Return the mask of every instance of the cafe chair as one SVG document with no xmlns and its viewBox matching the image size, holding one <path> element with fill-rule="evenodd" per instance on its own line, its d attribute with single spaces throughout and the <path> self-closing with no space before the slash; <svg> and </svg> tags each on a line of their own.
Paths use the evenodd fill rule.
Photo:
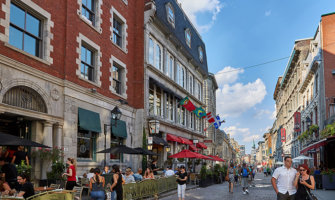
<svg viewBox="0 0 335 200">
<path fill-rule="evenodd" d="M 82 200 L 82 195 L 83 187 L 78 187 L 76 186 L 72 189 L 75 191 L 74 196 L 74 200 Z"/>
<path fill-rule="evenodd" d="M 191 173 L 190 174 L 190 183 L 192 184 L 193 181 L 194 185 L 197 185 L 198 181 L 198 179 L 196 175 L 197 174 Z"/>
</svg>

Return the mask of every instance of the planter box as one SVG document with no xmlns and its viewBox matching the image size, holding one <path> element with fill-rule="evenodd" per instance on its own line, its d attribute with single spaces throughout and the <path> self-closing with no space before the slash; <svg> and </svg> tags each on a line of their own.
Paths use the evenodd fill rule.
<svg viewBox="0 0 335 200">
<path fill-rule="evenodd" d="M 214 184 L 214 181 L 212 177 L 211 176 L 207 176 L 206 179 L 203 180 L 202 178 L 199 182 L 199 187 L 206 187 Z"/>
<path fill-rule="evenodd" d="M 328 175 L 322 175 L 322 185 L 323 189 L 335 189 L 335 175 L 332 175 L 331 177 Z"/>
</svg>

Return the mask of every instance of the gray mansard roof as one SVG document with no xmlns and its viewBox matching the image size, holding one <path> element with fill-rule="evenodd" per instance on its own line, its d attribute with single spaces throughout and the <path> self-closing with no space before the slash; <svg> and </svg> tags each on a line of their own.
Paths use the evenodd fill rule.
<svg viewBox="0 0 335 200">
<path fill-rule="evenodd" d="M 175 36 L 180 44 L 190 55 L 195 63 L 199 66 L 199 70 L 201 70 L 204 74 L 208 75 L 207 58 L 205 45 L 198 33 L 193 26 L 183 11 L 177 3 L 176 0 L 155 0 L 156 10 L 156 16 L 160 22 L 164 24 L 164 25 L 171 34 Z M 174 11 L 175 19 L 175 28 L 168 22 L 166 6 L 169 2 L 172 6 Z M 188 27 L 191 32 L 191 48 L 186 44 L 185 31 Z M 199 53 L 198 49 L 200 46 L 203 50 L 203 61 L 201 62 L 199 57 Z"/>
</svg>

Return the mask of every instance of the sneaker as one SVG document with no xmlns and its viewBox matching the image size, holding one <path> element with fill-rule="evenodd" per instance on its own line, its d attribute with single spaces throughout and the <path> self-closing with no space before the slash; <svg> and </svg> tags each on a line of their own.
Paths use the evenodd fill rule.
<svg viewBox="0 0 335 200">
<path fill-rule="evenodd" d="M 249 192 L 247 188 L 245 192 L 249 194 Z"/>
<path fill-rule="evenodd" d="M 246 195 L 246 192 L 244 190 L 243 195 Z"/>
</svg>

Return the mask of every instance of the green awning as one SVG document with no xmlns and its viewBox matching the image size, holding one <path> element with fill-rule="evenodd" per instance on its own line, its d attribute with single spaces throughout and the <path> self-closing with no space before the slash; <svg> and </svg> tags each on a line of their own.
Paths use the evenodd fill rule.
<svg viewBox="0 0 335 200">
<path fill-rule="evenodd" d="M 99 113 L 93 112 L 79 107 L 78 110 L 78 125 L 81 129 L 94 132 L 101 133 L 101 128 L 100 117 Z"/>
<path fill-rule="evenodd" d="M 114 136 L 123 138 L 127 138 L 127 133 L 126 122 L 121 120 L 116 120 L 116 123 L 112 118 L 111 123 L 111 131 Z"/>
</svg>

